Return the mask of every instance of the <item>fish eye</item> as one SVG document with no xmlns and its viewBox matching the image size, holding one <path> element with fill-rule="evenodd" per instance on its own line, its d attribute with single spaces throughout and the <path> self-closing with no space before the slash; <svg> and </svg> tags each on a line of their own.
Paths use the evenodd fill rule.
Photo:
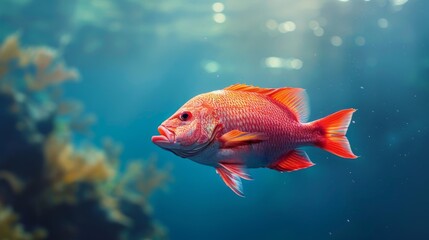
<svg viewBox="0 0 429 240">
<path fill-rule="evenodd" d="M 183 112 L 179 115 L 179 119 L 183 121 L 186 121 L 190 119 L 191 117 L 192 116 L 190 112 L 186 111 L 184 112 Z"/>
</svg>

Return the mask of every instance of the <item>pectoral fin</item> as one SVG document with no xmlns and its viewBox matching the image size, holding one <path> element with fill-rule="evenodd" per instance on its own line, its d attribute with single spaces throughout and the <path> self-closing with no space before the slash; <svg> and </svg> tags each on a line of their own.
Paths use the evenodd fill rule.
<svg viewBox="0 0 429 240">
<path fill-rule="evenodd" d="M 248 180 L 252 180 L 250 176 L 245 172 L 243 167 L 242 166 L 238 164 L 234 164 L 220 163 L 218 168 L 217 166 L 216 171 L 220 176 L 224 182 L 233 192 L 242 197 L 244 197 L 244 195 L 242 185 L 241 178 Z"/>
<path fill-rule="evenodd" d="M 232 148 L 237 146 L 246 145 L 253 143 L 257 143 L 268 139 L 268 137 L 263 133 L 256 132 L 254 133 L 247 132 L 243 132 L 239 130 L 233 130 L 231 131 L 226 133 L 219 138 L 223 148 Z"/>
</svg>

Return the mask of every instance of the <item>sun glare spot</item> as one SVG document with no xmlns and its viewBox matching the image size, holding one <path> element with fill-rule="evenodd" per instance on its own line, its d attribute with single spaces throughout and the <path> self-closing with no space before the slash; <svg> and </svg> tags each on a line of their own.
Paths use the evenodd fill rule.
<svg viewBox="0 0 429 240">
<path fill-rule="evenodd" d="M 214 3 L 212 6 L 212 10 L 215 12 L 219 12 L 217 13 L 222 12 L 224 11 L 224 4 L 219 2 Z"/>
<path fill-rule="evenodd" d="M 390 0 L 391 4 L 395 6 L 399 6 L 404 4 L 408 2 L 408 0 Z"/>
<path fill-rule="evenodd" d="M 280 24 L 278 27 L 279 32 L 284 33 L 295 31 L 296 27 L 296 24 L 294 22 L 290 21 L 286 21 L 286 22 Z"/>
<path fill-rule="evenodd" d="M 343 41 L 341 37 L 337 36 L 333 36 L 331 39 L 331 44 L 334 46 L 338 47 L 342 45 Z"/>
<path fill-rule="evenodd" d="M 276 57 L 269 57 L 265 59 L 265 65 L 270 68 L 281 68 L 283 64 L 283 59 Z"/>
<path fill-rule="evenodd" d="M 320 28 L 320 26 L 318 22 L 314 20 L 313 20 L 308 23 L 310 24 L 308 24 L 310 29 L 314 30 L 318 28 Z"/>
<path fill-rule="evenodd" d="M 298 70 L 302 68 L 303 66 L 303 61 L 297 58 L 290 58 L 286 59 L 277 57 L 269 57 L 265 59 L 265 66 L 269 68 L 283 68 L 293 70 Z"/>
<path fill-rule="evenodd" d="M 223 23 L 226 21 L 226 17 L 225 14 L 221 13 L 215 13 L 213 16 L 213 20 L 217 23 Z"/>
<path fill-rule="evenodd" d="M 365 38 L 361 36 L 359 36 L 355 38 L 355 44 L 358 46 L 364 46 L 366 42 Z"/>
<path fill-rule="evenodd" d="M 275 20 L 271 19 L 270 19 L 266 21 L 266 27 L 271 30 L 274 30 L 278 28 L 278 24 Z"/>
<path fill-rule="evenodd" d="M 320 37 L 324 35 L 324 29 L 319 27 L 315 29 L 314 28 L 313 32 L 315 36 Z"/>
<path fill-rule="evenodd" d="M 291 68 L 296 69 L 297 69 L 297 70 L 302 68 L 303 64 L 303 62 L 299 59 L 292 59 L 290 62 L 290 64 Z"/>
<path fill-rule="evenodd" d="M 218 63 L 215 61 L 209 61 L 205 63 L 204 66 L 205 71 L 209 73 L 214 73 L 219 71 L 220 67 L 219 63 Z"/>
<path fill-rule="evenodd" d="M 383 18 L 379 18 L 381 19 L 378 19 L 377 23 L 380 28 L 387 28 L 389 24 L 387 19 Z"/>
</svg>

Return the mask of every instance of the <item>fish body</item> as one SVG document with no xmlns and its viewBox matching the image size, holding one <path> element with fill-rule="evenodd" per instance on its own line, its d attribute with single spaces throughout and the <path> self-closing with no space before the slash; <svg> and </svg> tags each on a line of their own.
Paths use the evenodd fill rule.
<svg viewBox="0 0 429 240">
<path fill-rule="evenodd" d="M 293 171 L 306 168 L 314 165 L 309 159 L 306 153 L 298 148 L 304 146 L 317 146 L 341 157 L 348 158 L 357 158 L 352 152 L 348 141 L 345 135 L 353 113 L 356 109 L 345 109 L 321 119 L 312 122 L 306 123 L 309 111 L 305 91 L 299 88 L 262 88 L 240 84 L 236 84 L 224 89 L 198 95 L 187 102 L 175 113 L 160 125 L 158 129 L 161 135 L 152 137 L 152 141 L 159 146 L 174 153 L 179 156 L 190 159 L 198 163 L 214 167 L 224 181 L 236 194 L 243 196 L 241 179 L 251 180 L 246 168 L 269 168 L 280 171 Z"/>
</svg>

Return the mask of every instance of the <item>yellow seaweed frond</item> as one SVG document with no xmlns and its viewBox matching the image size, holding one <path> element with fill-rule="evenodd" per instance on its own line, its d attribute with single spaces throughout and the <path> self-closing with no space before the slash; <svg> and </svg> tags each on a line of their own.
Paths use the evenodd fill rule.
<svg viewBox="0 0 429 240">
<path fill-rule="evenodd" d="M 47 47 L 35 47 L 21 48 L 19 42 L 19 34 L 12 34 L 6 38 L 0 47 L 0 80 L 5 80 L 3 77 L 9 72 L 17 69 L 24 70 L 26 73 L 25 79 L 27 90 L 39 91 L 53 85 L 57 85 L 70 80 L 74 81 L 79 80 L 79 72 L 75 69 L 66 67 L 65 64 L 59 61 L 60 58 L 55 50 Z M 28 67 L 30 65 L 34 65 L 36 69 L 36 74 L 32 73 Z M 18 63 L 13 65 L 13 69 L 9 69 L 11 64 L 15 59 Z"/>
<path fill-rule="evenodd" d="M 121 154 L 123 150 L 123 146 L 121 144 L 114 141 L 110 138 L 105 138 L 103 141 L 103 149 L 106 154 L 107 158 L 108 156 L 109 161 L 115 168 L 118 167 L 119 159 Z"/>
<path fill-rule="evenodd" d="M 19 222 L 19 216 L 9 207 L 4 207 L 0 205 L 0 233 L 1 239 L 14 240 L 39 240 L 46 239 L 48 233 L 44 229 L 40 228 L 37 229 L 31 233 L 25 231 L 23 227 Z"/>
<path fill-rule="evenodd" d="M 76 150 L 75 146 L 66 140 L 53 135 L 45 142 L 45 155 L 47 160 L 48 170 L 52 177 L 57 183 L 66 184 L 71 184 L 79 182 L 99 182 L 107 180 L 115 175 L 115 170 L 108 162 L 106 155 L 102 150 L 92 147 L 81 150 Z"/>
<path fill-rule="evenodd" d="M 20 54 L 19 39 L 19 38 L 18 34 L 14 34 L 7 37 L 2 44 L 0 48 L 0 64 L 2 63 L 6 63 L 13 59 L 18 58 Z"/>
<path fill-rule="evenodd" d="M 46 70 L 53 62 L 57 55 L 56 51 L 50 48 L 45 47 L 41 47 L 36 49 L 34 59 L 34 63 L 36 66 L 37 70 L 41 72 L 46 71 Z"/>
<path fill-rule="evenodd" d="M 62 115 L 70 115 L 75 116 L 81 113 L 83 109 L 83 104 L 77 101 L 73 101 L 69 100 L 70 101 L 61 101 L 58 105 L 56 111 L 57 114 Z"/>
<path fill-rule="evenodd" d="M 119 207 L 118 200 L 115 198 L 111 196 L 107 195 L 102 195 L 101 202 L 101 204 L 107 211 L 109 219 L 113 221 L 121 224 L 125 226 L 131 226 L 132 224 L 132 220 L 121 212 Z"/>
<path fill-rule="evenodd" d="M 52 133 L 45 142 L 44 147 L 44 153 L 46 160 L 45 175 L 51 186 L 47 188 L 46 196 L 50 195 L 52 198 L 47 200 L 56 203 L 66 202 L 72 204 L 77 202 L 76 192 L 78 188 L 78 184 L 85 183 L 91 184 L 97 188 L 109 181 L 115 176 L 116 172 L 103 150 L 90 146 L 78 149 L 73 145 L 67 137 L 60 137 Z M 97 194 L 95 191 L 93 194 Z"/>
<path fill-rule="evenodd" d="M 90 134 L 91 132 L 90 130 L 91 126 L 95 124 L 97 120 L 97 117 L 93 114 L 86 114 L 86 115 L 78 117 L 77 116 L 73 118 L 69 124 L 70 129 L 76 132 L 83 134 Z"/>
<path fill-rule="evenodd" d="M 168 181 L 171 181 L 171 176 L 169 167 L 160 170 L 157 166 L 157 162 L 155 158 L 153 158 L 146 161 L 136 160 L 132 161 L 128 163 L 126 172 L 122 175 L 120 180 L 115 189 L 117 195 L 123 195 L 129 199 L 135 202 L 146 203 L 148 199 L 155 190 L 165 186 Z"/>
<path fill-rule="evenodd" d="M 20 193 L 24 189 L 25 185 L 23 181 L 17 177 L 14 173 L 7 171 L 0 171 L 0 179 L 2 179 L 6 181 L 14 192 L 16 193 Z"/>
<path fill-rule="evenodd" d="M 66 68 L 65 64 L 61 63 L 53 63 L 53 59 L 56 56 L 46 48 L 40 48 L 32 51 L 36 51 L 35 57 L 33 61 L 36 66 L 36 72 L 35 77 L 27 80 L 27 86 L 30 90 L 34 91 L 38 91 L 42 90 L 47 87 L 53 85 L 57 85 L 62 83 L 68 80 L 77 81 L 80 77 L 78 72 L 76 69 L 72 69 Z"/>
<path fill-rule="evenodd" d="M 155 221 L 153 225 L 154 228 L 149 237 L 148 237 L 144 239 L 159 240 L 169 239 L 168 236 L 168 229 L 160 223 L 156 221 Z"/>
<path fill-rule="evenodd" d="M 80 115 L 83 106 L 72 102 L 61 104 L 59 88 L 52 87 L 67 81 L 80 79 L 77 70 L 68 68 L 61 60 L 60 52 L 46 47 L 20 47 L 18 33 L 8 37 L 0 47 L 0 94 L 6 96 L 6 100 L 11 102 L 8 107 L 13 116 L 17 118 L 14 127 L 16 134 L 22 134 L 31 146 L 31 150 L 41 147 L 44 154 L 43 165 L 38 168 L 43 170 L 24 182 L 14 172 L 0 171 L 0 179 L 9 190 L 14 197 L 28 197 L 28 189 L 34 198 L 28 200 L 33 211 L 43 216 L 45 212 L 62 211 L 60 205 L 78 205 L 87 202 L 96 203 L 97 210 L 101 206 L 107 215 L 96 215 L 122 225 L 131 234 L 138 226 L 133 225 L 134 220 L 139 221 L 140 216 L 149 221 L 141 235 L 151 239 L 166 239 L 166 230 L 152 220 L 148 199 L 154 190 L 161 188 L 170 180 L 170 171 L 166 169 L 158 169 L 155 159 L 145 162 L 138 160 L 130 162 L 125 174 L 118 173 L 122 146 L 108 139 L 104 143 L 103 149 L 92 145 L 83 147 L 72 142 L 73 132 L 86 132 L 97 119 L 92 115 Z M 41 229 L 28 234 L 19 222 L 19 217 L 12 209 L 3 207 L 0 201 L 0 239 L 19 240 L 46 238 L 47 232 Z M 14 202 L 7 202 L 20 214 L 27 214 L 27 210 L 14 205 Z M 134 206 L 137 212 L 130 214 L 128 206 Z M 42 119 L 50 124 L 37 125 Z M 28 160 L 34 160 L 30 153 Z M 77 221 L 69 223 L 78 226 Z M 24 153 L 28 149 L 18 149 Z M 35 228 L 34 223 L 27 226 Z"/>
<path fill-rule="evenodd" d="M 42 68 L 38 68 L 37 77 L 37 82 L 40 85 L 36 85 L 34 90 L 39 90 L 44 88 L 47 86 L 61 83 L 66 80 L 78 80 L 79 78 L 79 73 L 74 69 L 67 69 L 63 63 L 58 63 L 51 71 L 47 71 L 47 70 Z"/>
<path fill-rule="evenodd" d="M 3 80 L 1 79 L 8 71 L 8 62 L 18 57 L 20 53 L 19 43 L 19 39 L 18 34 L 15 34 L 8 36 L 1 45 L 0 48 L 0 80 Z"/>
</svg>

